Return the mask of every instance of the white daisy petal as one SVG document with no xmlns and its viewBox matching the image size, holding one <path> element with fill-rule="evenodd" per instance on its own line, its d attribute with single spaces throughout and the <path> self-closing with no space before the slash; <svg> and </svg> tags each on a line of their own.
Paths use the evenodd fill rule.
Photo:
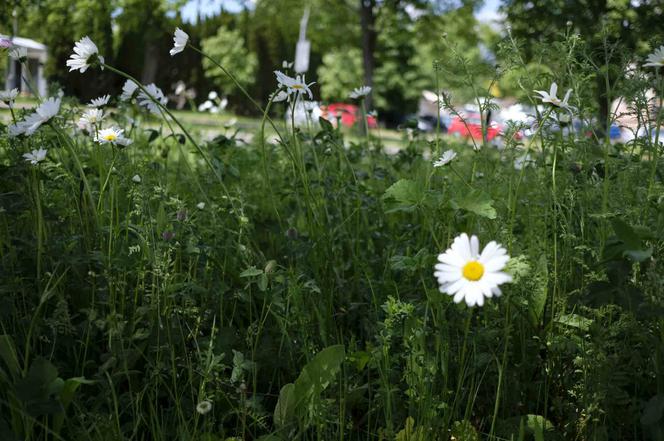
<svg viewBox="0 0 664 441">
<path fill-rule="evenodd" d="M 470 244 L 471 254 L 472 258 L 477 258 L 479 255 L 479 240 L 476 235 L 472 235 L 470 240 Z"/>
<path fill-rule="evenodd" d="M 473 258 L 471 251 L 470 242 L 469 238 L 466 233 L 463 233 L 455 239 L 450 249 L 460 255 L 463 259 L 467 261 Z"/>
<path fill-rule="evenodd" d="M 450 250 L 447 252 L 438 256 L 438 261 L 442 263 L 461 268 L 467 261 L 460 255 Z"/>
<path fill-rule="evenodd" d="M 443 263 L 439 263 L 434 266 L 434 267 L 437 271 L 444 272 L 459 272 L 460 266 L 462 265 L 451 265 Z"/>
</svg>

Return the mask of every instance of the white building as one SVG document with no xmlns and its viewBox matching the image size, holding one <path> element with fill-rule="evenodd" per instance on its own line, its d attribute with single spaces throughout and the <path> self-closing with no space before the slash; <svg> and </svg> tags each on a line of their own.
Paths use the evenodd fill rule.
<svg viewBox="0 0 664 441">
<path fill-rule="evenodd" d="M 12 37 L 0 35 L 0 38 L 10 39 L 13 45 L 27 49 L 27 66 L 9 57 L 4 87 L 8 90 L 16 88 L 22 93 L 27 94 L 31 94 L 35 92 L 42 96 L 46 96 L 47 92 L 47 83 L 44 74 L 44 65 L 47 59 L 47 46 L 30 39 L 19 37 Z M 36 91 L 31 90 L 35 87 Z"/>
</svg>

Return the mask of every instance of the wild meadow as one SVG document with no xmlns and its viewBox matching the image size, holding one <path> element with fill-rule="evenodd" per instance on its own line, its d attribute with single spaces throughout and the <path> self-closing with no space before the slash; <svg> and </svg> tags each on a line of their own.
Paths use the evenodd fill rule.
<svg viewBox="0 0 664 441">
<path fill-rule="evenodd" d="M 469 441 L 478 440 L 664 440 L 664 168 L 661 135 L 664 47 L 641 59 L 606 42 L 611 66 L 595 66 L 582 39 L 563 31 L 545 54 L 553 68 L 545 73 L 525 69 L 520 42 L 509 33 L 501 44 L 504 63 L 490 71 L 492 78 L 517 74 L 519 87 L 535 110 L 529 137 L 518 136 L 527 127 L 509 124 L 498 143 L 488 139 L 485 121 L 482 137 L 468 140 L 403 125 L 398 152 L 386 152 L 380 129 L 343 129 L 323 118 L 298 125 L 281 114 L 314 94 L 304 77 L 277 66 L 269 102 L 251 102 L 263 117 L 248 142 L 231 125 L 211 140 L 172 113 L 160 88 L 144 84 L 108 62 L 89 37 L 77 41 L 67 65 L 72 75 L 84 77 L 101 68 L 125 81 L 122 95 L 104 96 L 89 103 L 55 92 L 27 108 L 16 107 L 11 90 L 0 95 L 12 118 L 0 127 L 0 441 L 68 440 L 288 441 L 293 440 Z M 449 41 L 451 57 L 433 62 L 433 75 L 469 85 L 481 116 L 495 107 L 489 87 L 476 80 L 476 67 Z M 591 91 L 598 81 L 605 85 L 607 101 L 621 96 L 639 128 L 629 142 L 611 142 L 608 133 L 618 114 L 610 110 L 601 121 Z M 190 42 L 187 33 L 176 30 L 171 56 L 197 51 L 234 81 L 234 73 Z M 438 106 L 464 119 L 454 95 L 439 93 Z M 352 93 L 361 107 L 367 90 L 359 88 Z M 571 117 L 583 122 L 583 130 L 570 130 Z M 2 52 L 21 59 L 22 54 L 9 47 Z"/>
</svg>

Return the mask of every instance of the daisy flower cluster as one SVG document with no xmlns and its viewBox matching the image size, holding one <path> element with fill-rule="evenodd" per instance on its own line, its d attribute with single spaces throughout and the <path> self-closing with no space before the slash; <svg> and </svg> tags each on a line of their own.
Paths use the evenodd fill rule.
<svg viewBox="0 0 664 441">
<path fill-rule="evenodd" d="M 198 106 L 198 111 L 202 112 L 207 111 L 211 113 L 218 113 L 226 108 L 228 104 L 228 99 L 224 97 L 225 98 L 220 98 L 216 91 L 212 91 L 208 94 L 208 98 L 205 102 Z"/>
</svg>

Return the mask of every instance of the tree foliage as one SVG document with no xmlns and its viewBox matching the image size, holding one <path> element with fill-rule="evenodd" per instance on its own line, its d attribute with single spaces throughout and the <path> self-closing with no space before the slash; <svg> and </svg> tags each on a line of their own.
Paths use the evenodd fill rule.
<svg viewBox="0 0 664 441">
<path fill-rule="evenodd" d="M 220 27 L 215 36 L 207 38 L 202 41 L 202 47 L 203 51 L 215 60 L 231 73 L 243 87 L 253 83 L 255 71 L 257 66 L 257 59 L 255 54 L 247 50 L 243 39 L 239 31 Z M 221 89 L 222 93 L 226 94 L 230 94 L 236 91 L 236 84 L 217 65 L 204 57 L 203 62 L 206 77 L 213 81 L 215 85 Z"/>
</svg>

